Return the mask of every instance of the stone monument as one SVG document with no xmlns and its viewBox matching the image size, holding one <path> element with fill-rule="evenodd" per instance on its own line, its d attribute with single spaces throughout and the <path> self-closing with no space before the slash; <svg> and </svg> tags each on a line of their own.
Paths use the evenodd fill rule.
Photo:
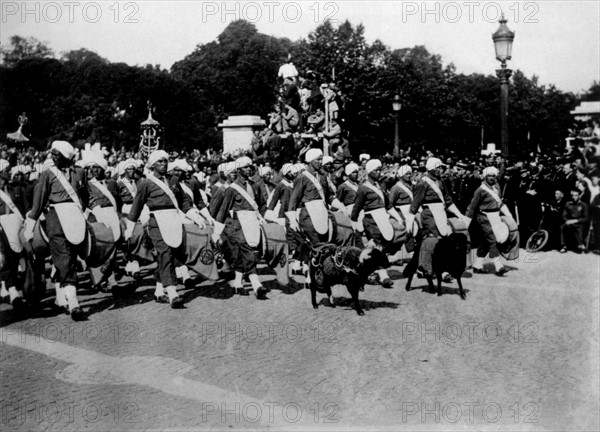
<svg viewBox="0 0 600 432">
<path fill-rule="evenodd" d="M 254 130 L 261 130 L 266 126 L 266 122 L 258 116 L 248 115 L 241 116 L 231 116 L 218 125 L 223 131 L 223 152 L 232 154 L 237 150 L 245 151 L 251 149 L 251 142 Z"/>
</svg>

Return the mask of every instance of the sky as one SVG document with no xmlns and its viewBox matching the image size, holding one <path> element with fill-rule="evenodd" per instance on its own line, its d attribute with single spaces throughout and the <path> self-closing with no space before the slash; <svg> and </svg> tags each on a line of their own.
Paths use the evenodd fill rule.
<svg viewBox="0 0 600 432">
<path fill-rule="evenodd" d="M 197 45 L 214 41 L 231 20 L 242 19 L 253 22 L 261 33 L 297 40 L 305 37 L 327 18 L 336 24 L 348 20 L 354 25 L 363 24 L 368 43 L 378 39 L 392 49 L 423 45 L 432 53 L 441 55 L 444 64 L 453 63 L 459 73 L 493 74 L 499 63 L 495 58 L 491 35 L 498 27 L 499 14 L 503 11 L 508 21 L 507 26 L 516 33 L 509 69 L 521 69 L 528 77 L 538 75 L 540 84 L 553 84 L 561 90 L 580 93 L 588 89 L 594 81 L 600 81 L 600 1 L 431 1 L 280 1 L 276 0 L 227 2 L 217 1 L 15 1 L 0 0 L 0 44 L 5 45 L 12 35 L 31 36 L 45 42 L 57 53 L 83 48 L 93 51 L 113 62 L 124 62 L 131 65 L 157 64 L 167 69 L 193 51 Z"/>
</svg>

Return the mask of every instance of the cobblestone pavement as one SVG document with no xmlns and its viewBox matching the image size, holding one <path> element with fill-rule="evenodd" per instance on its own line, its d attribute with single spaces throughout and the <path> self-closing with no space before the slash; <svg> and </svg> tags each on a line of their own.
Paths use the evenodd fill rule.
<svg viewBox="0 0 600 432">
<path fill-rule="evenodd" d="M 226 282 L 202 283 L 192 290 L 184 290 L 188 307 L 180 311 L 154 302 L 149 278 L 132 295 L 115 300 L 110 295 L 81 290 L 81 304 L 92 311 L 88 321 L 76 323 L 50 309 L 54 297 L 47 298 L 44 311 L 24 319 L 16 316 L 8 305 L 1 305 L 1 430 L 87 431 L 188 430 L 367 430 L 599 430 L 599 256 L 550 253 L 531 255 L 524 253 L 506 277 L 467 274 L 463 281 L 469 297 L 464 302 L 458 297 L 456 283 L 446 284 L 442 298 L 428 291 L 425 280 L 413 281 L 414 291 L 406 292 L 399 267 L 392 267 L 393 290 L 367 285 L 360 298 L 366 315 L 360 318 L 350 307 L 349 295 L 343 286 L 333 288 L 339 306 L 334 309 L 324 300 L 317 311 L 311 308 L 309 291 L 301 288 L 301 277 L 282 289 L 268 269 L 261 269 L 263 283 L 271 289 L 266 302 L 234 295 Z"/>
</svg>

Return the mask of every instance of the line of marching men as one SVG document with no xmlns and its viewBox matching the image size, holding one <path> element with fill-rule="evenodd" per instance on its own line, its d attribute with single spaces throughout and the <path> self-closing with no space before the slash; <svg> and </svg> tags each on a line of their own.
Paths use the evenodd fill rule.
<svg viewBox="0 0 600 432">
<path fill-rule="evenodd" d="M 0 161 L 0 275 L 2 294 L 18 310 L 27 306 L 17 281 L 29 264 L 34 283 L 47 285 L 42 276 L 45 254 L 51 256 L 56 305 L 77 321 L 87 318 L 77 299 L 77 269 L 83 258 L 96 286 L 117 286 L 115 278 L 117 250 L 121 250 L 126 261 L 125 272 L 135 276 L 139 271 L 139 260 L 145 258 L 157 261 L 154 299 L 177 309 L 185 304 L 177 289 L 180 278 L 187 285 L 190 269 L 210 280 L 218 279 L 216 252 L 220 250 L 224 261 L 234 275 L 232 285 L 236 293 L 247 296 L 243 276 L 248 278 L 256 298 L 265 300 L 267 291 L 261 284 L 256 270 L 259 259 L 264 258 L 286 281 L 288 257 L 292 258 L 293 268 L 306 275 L 311 246 L 326 242 L 379 248 L 397 260 L 402 248 L 409 251 L 425 239 L 436 239 L 456 231 L 467 231 L 472 218 L 476 219 L 482 238 L 473 267 L 476 273 L 484 273 L 483 261 L 488 253 L 499 276 L 507 272 L 498 259 L 502 251 L 508 259 L 515 258 L 513 219 L 502 200 L 496 180 L 497 172 L 492 166 L 484 171 L 485 180 L 477 191 L 465 216 L 458 210 L 441 180 L 442 162 L 434 157 L 427 160 L 427 173 L 415 184 L 411 181 L 412 171 L 408 165 L 400 167 L 396 184 L 388 191 L 380 184 L 382 164 L 378 159 L 369 160 L 365 167 L 366 180 L 358 184 L 359 166 L 351 162 L 345 168 L 346 181 L 336 187 L 323 169 L 324 155 L 319 149 L 311 149 L 305 153 L 305 164 L 285 164 L 281 169 L 279 182 L 272 188 L 265 182 L 251 182 L 254 171 L 252 159 L 245 157 L 218 166 L 219 179 L 205 191 L 192 173 L 192 167 L 182 159 L 170 164 L 168 153 L 159 150 L 152 153 L 145 164 L 146 174 L 141 179 L 138 161 L 130 160 L 120 164 L 118 180 L 106 179 L 107 163 L 99 153 L 75 164 L 75 150 L 67 141 L 55 141 L 51 147 L 51 160 L 38 179 L 29 209 L 7 185 L 5 174 L 9 168 L 7 161 Z M 419 261 L 422 271 L 431 272 L 432 248 L 420 247 Z M 380 268 L 376 279 L 383 287 L 392 287 L 392 282 L 385 269 Z"/>
</svg>

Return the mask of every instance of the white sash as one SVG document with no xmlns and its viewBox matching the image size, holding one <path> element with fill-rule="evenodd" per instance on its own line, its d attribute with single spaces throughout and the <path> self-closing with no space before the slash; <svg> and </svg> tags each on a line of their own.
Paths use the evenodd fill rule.
<svg viewBox="0 0 600 432">
<path fill-rule="evenodd" d="M 147 177 L 164 191 L 174 204 L 175 209 L 156 210 L 152 212 L 156 220 L 163 239 L 167 245 L 173 248 L 177 248 L 181 245 L 183 237 L 183 232 L 182 219 L 179 211 L 179 207 L 175 196 L 170 188 L 165 182 L 160 180 L 151 174 Z"/>
<path fill-rule="evenodd" d="M 506 242 L 509 236 L 509 229 L 507 225 L 502 221 L 501 217 L 500 212 L 490 212 L 485 214 L 489 221 L 496 240 L 500 244 Z"/>
<path fill-rule="evenodd" d="M 66 238 L 72 245 L 78 245 L 82 243 L 86 237 L 87 231 L 85 218 L 83 214 L 83 208 L 78 196 L 73 187 L 66 178 L 64 174 L 57 169 L 54 165 L 47 168 L 57 179 L 65 191 L 69 196 L 73 202 L 72 203 L 66 202 L 53 205 Z"/>
<path fill-rule="evenodd" d="M 442 192 L 437 184 L 427 176 L 424 176 L 423 179 L 436 193 L 440 199 L 443 205 L 445 202 L 445 200 Z"/>
<path fill-rule="evenodd" d="M 236 212 L 245 238 L 249 246 L 253 247 L 257 247 L 260 242 L 261 233 L 258 207 L 254 199 L 237 183 L 233 183 L 229 186 L 234 189 L 250 204 L 254 211 L 246 210 L 239 210 Z"/>
<path fill-rule="evenodd" d="M 480 186 L 483 190 L 490 194 L 495 201 L 501 206 L 502 204 L 502 200 L 496 191 L 488 186 L 487 184 L 483 183 Z"/>
<path fill-rule="evenodd" d="M 20 211 L 16 206 L 8 194 L 1 190 L 0 191 L 0 198 L 4 201 L 6 205 L 12 212 L 20 217 L 22 221 L 24 220 L 23 216 Z"/>
<path fill-rule="evenodd" d="M 366 181 L 364 184 L 364 186 L 370 189 L 376 193 L 380 198 L 382 202 L 382 206 L 385 206 L 385 201 L 383 193 L 380 189 L 376 187 L 372 184 L 370 182 Z"/>
<path fill-rule="evenodd" d="M 134 199 L 137 193 L 137 186 L 132 182 L 128 180 L 122 179 L 120 181 L 127 189 Z"/>
<path fill-rule="evenodd" d="M 21 253 L 23 249 L 23 245 L 19 234 L 23 226 L 23 219 L 20 215 L 20 213 L 13 213 L 9 214 L 0 216 L 0 225 L 5 233 L 11 249 L 17 254 Z"/>
<path fill-rule="evenodd" d="M 171 200 L 173 203 L 176 209 L 179 210 L 179 206 L 176 198 L 169 186 L 163 181 L 158 179 L 152 174 L 151 173 L 148 177 L 149 181 L 150 180 L 163 190 Z"/>
<path fill-rule="evenodd" d="M 186 185 L 182 182 L 181 181 L 180 185 L 182 189 L 192 200 L 194 199 L 194 195 L 192 190 Z"/>
<path fill-rule="evenodd" d="M 348 180 L 346 180 L 345 183 L 347 186 L 355 192 L 359 191 L 358 190 L 358 185 L 353 184 L 353 183 Z"/>
<path fill-rule="evenodd" d="M 414 196 L 413 193 L 403 182 L 399 181 L 397 184 L 399 187 L 400 188 L 410 197 L 411 201 L 414 200 Z"/>
<path fill-rule="evenodd" d="M 379 208 L 365 213 L 372 216 L 377 226 L 381 232 L 385 240 L 390 241 L 394 238 L 394 230 L 391 224 L 389 215 L 384 208 Z"/>
<path fill-rule="evenodd" d="M 322 186 L 318 180 L 310 173 L 307 171 L 302 172 L 305 176 L 307 178 L 311 181 L 317 190 L 322 200 L 325 201 L 325 197 L 324 192 Z"/>
<path fill-rule="evenodd" d="M 117 205 L 115 200 L 113 196 L 107 188 L 107 187 L 97 180 L 97 179 L 94 178 L 89 181 L 90 185 L 91 184 L 99 190 L 110 202 L 112 206 L 116 209 Z"/>
</svg>

